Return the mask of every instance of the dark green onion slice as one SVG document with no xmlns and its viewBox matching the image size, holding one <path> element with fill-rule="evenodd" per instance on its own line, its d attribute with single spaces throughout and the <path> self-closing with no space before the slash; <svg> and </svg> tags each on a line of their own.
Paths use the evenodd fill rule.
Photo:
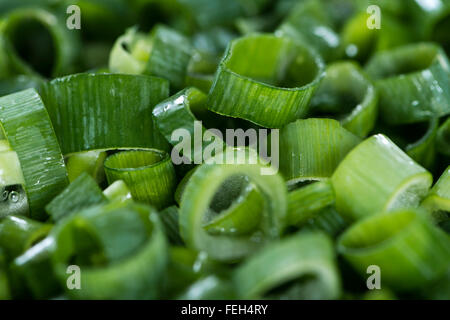
<svg viewBox="0 0 450 320">
<path fill-rule="evenodd" d="M 306 1 L 300 1 L 298 5 L 293 8 L 291 12 L 275 32 L 276 35 L 291 37 L 300 43 L 307 43 L 319 53 L 321 54 L 325 61 L 329 61 L 334 60 L 338 57 L 339 51 L 337 50 L 340 44 L 340 39 L 338 34 L 334 31 L 330 16 L 325 8 L 329 4 L 324 4 L 322 1 L 308 0 Z"/>
<path fill-rule="evenodd" d="M 79 50 L 80 45 L 77 33 L 69 30 L 65 24 L 65 19 L 60 19 L 55 15 L 49 11 L 37 8 L 23 8 L 10 12 L 2 23 L 0 30 L 0 55 L 4 59 L 2 64 L 7 64 L 0 67 L 0 77 L 17 74 L 39 75 L 40 74 L 47 77 L 61 75 L 69 73 L 73 70 L 73 66 Z"/>
<path fill-rule="evenodd" d="M 450 118 L 448 118 L 439 128 L 437 133 L 436 142 L 436 146 L 439 152 L 445 155 L 450 156 Z"/>
<path fill-rule="evenodd" d="M 12 150 L 16 152 L 22 170 L 31 216 L 37 219 L 42 219 L 46 216 L 43 211 L 44 206 L 68 184 L 67 174 L 60 148 L 47 111 L 35 89 L 28 89 L 23 91 L 0 98 L 0 124 Z"/>
<path fill-rule="evenodd" d="M 180 208 L 180 227 L 181 235 L 188 247 L 206 252 L 214 259 L 225 261 L 231 261 L 238 260 L 253 252 L 257 248 L 271 240 L 279 238 L 285 226 L 286 212 L 286 187 L 281 177 L 277 174 L 265 175 L 261 174 L 267 167 L 258 163 L 251 155 L 241 164 L 221 164 L 217 163 L 204 164 L 197 168 L 190 178 L 183 192 Z M 259 221 L 258 229 L 246 235 L 239 236 L 235 235 L 212 235 L 204 228 L 204 224 L 211 215 L 211 210 L 222 212 L 236 202 L 243 200 L 239 198 L 240 192 L 236 191 L 232 192 L 234 184 L 237 189 L 242 188 L 242 177 L 248 177 L 249 181 L 257 187 L 264 200 L 264 208 Z M 224 155 L 220 155 L 214 158 L 215 162 L 222 157 L 247 157 L 247 152 L 243 150 L 228 150 Z M 250 208 L 247 219 L 243 216 L 242 223 L 254 223 L 255 215 L 250 213 Z M 214 201 L 222 198 L 223 204 Z M 232 197 L 238 193 L 237 199 Z M 223 189 L 228 191 L 222 194 Z M 255 209 L 259 205 L 255 203 Z"/>
<path fill-rule="evenodd" d="M 387 211 L 403 207 L 412 207 L 417 206 L 427 193 L 432 183 L 432 177 L 430 173 L 416 163 L 389 139 L 380 133 L 367 139 L 350 152 L 340 164 L 332 176 L 332 182 L 336 197 L 336 209 L 350 221 L 383 211 Z"/>
<path fill-rule="evenodd" d="M 435 218 L 436 222 L 442 222 L 450 219 L 450 167 L 449 165 L 438 180 L 432 188 L 425 199 L 423 200 L 422 205 L 430 210 Z"/>
<path fill-rule="evenodd" d="M 418 289 L 444 275 L 448 268 L 450 260 L 450 238 L 442 231 L 434 226 L 425 216 L 422 212 L 412 209 L 401 209 L 397 211 L 384 213 L 370 217 L 354 225 L 343 234 L 338 242 L 338 250 L 363 277 L 367 277 L 367 268 L 372 265 L 379 266 L 381 273 L 381 286 L 388 286 L 399 291 Z"/>
<path fill-rule="evenodd" d="M 320 84 L 316 92 L 311 101 L 311 108 L 313 113 L 317 112 L 320 114 L 331 114 L 334 118 L 338 119 L 345 128 L 356 135 L 363 138 L 367 136 L 373 129 L 378 115 L 378 94 L 371 80 L 356 63 L 348 62 L 338 62 L 328 66 L 326 70 L 326 76 Z"/>
<path fill-rule="evenodd" d="M 345 58 L 356 60 L 363 63 L 367 61 L 374 53 L 386 50 L 403 45 L 405 45 L 411 41 L 410 30 L 401 22 L 383 11 L 381 11 L 380 28 L 371 29 L 367 27 L 371 14 L 367 13 L 367 7 L 371 4 L 367 4 L 361 13 L 355 15 L 350 19 L 346 21 L 341 32 L 341 51 Z"/>
<path fill-rule="evenodd" d="M 25 217 L 13 216 L 8 216 L 1 220 L 0 225 L 0 247 L 4 250 L 5 256 L 9 261 L 21 254 L 36 243 L 45 238 L 52 228 L 52 224 L 45 224 Z"/>
<path fill-rule="evenodd" d="M 231 42 L 224 57 L 221 62 L 208 98 L 208 108 L 217 113 L 232 117 L 245 119 L 262 126 L 273 128 L 277 128 L 304 116 L 308 110 L 310 98 L 323 75 L 324 65 L 320 58 L 305 47 L 297 44 L 292 39 L 266 34 L 246 36 Z"/>
<path fill-rule="evenodd" d="M 52 257 L 54 268 L 57 275 L 69 296 L 78 299 L 153 299 L 159 296 L 158 288 L 167 262 L 167 246 L 162 225 L 154 211 L 146 206 L 134 204 L 122 204 L 114 203 L 104 206 L 98 206 L 87 209 L 67 220 L 52 231 L 51 235 L 55 240 L 55 247 Z M 69 276 L 66 272 L 68 266 L 74 264 L 80 266 L 81 286 L 79 290 L 68 290 L 66 283 Z"/>
<path fill-rule="evenodd" d="M 355 147 L 360 142 L 360 138 L 343 128 L 336 120 L 328 119 L 312 119 L 298 120 L 289 124 L 282 129 L 280 133 L 280 171 L 290 185 L 299 181 L 322 180 L 331 176 L 337 166 L 347 153 Z"/>
<path fill-rule="evenodd" d="M 326 180 L 312 183 L 308 185 L 295 190 L 288 193 L 288 225 L 298 225 L 304 223 L 325 208 L 333 204 L 335 200 L 334 191 L 330 181 Z"/>
<path fill-rule="evenodd" d="M 66 166 L 68 173 L 69 181 L 72 182 L 76 180 L 82 173 L 87 173 L 93 177 L 96 182 L 100 183 L 104 180 L 105 176 L 103 167 L 103 163 L 107 155 L 105 151 L 92 150 L 84 152 L 73 154 L 66 159 Z"/>
<path fill-rule="evenodd" d="M 47 205 L 45 209 L 53 221 L 57 222 L 85 208 L 106 202 L 106 198 L 94 179 L 86 173 L 83 173 L 77 178 Z"/>
<path fill-rule="evenodd" d="M 166 80 L 154 77 L 134 75 L 104 74 L 79 74 L 49 81 L 42 89 L 42 96 L 51 119 L 64 155 L 85 151 L 124 148 L 156 148 L 167 149 L 167 143 L 155 127 L 151 113 L 155 105 L 168 96 L 168 84 Z"/>
<path fill-rule="evenodd" d="M 160 103 L 154 108 L 153 113 L 159 130 L 174 148 L 172 151 L 172 156 L 176 151 L 180 157 L 183 157 L 183 163 L 192 163 L 199 164 L 206 160 L 203 156 L 205 150 L 209 149 L 218 145 L 219 151 L 222 151 L 225 145 L 222 139 L 211 130 L 206 133 L 206 129 L 200 122 L 196 127 L 195 122 L 198 121 L 194 113 L 199 114 L 206 112 L 206 102 L 207 96 L 202 92 L 195 88 L 187 88 Z M 210 141 L 202 141 L 205 134 L 209 135 Z M 201 137 L 200 145 L 198 145 L 198 140 L 194 139 L 199 136 Z M 186 152 L 182 152 L 189 149 L 189 154 Z M 182 141 L 178 141 L 181 137 Z"/>
<path fill-rule="evenodd" d="M 119 152 L 108 157 L 105 161 L 104 165 L 107 178 L 109 185 L 118 180 L 123 180 L 130 189 L 132 195 L 135 200 L 150 204 L 154 206 L 158 209 L 164 208 L 173 203 L 173 196 L 176 186 L 176 180 L 175 171 L 170 157 L 166 152 L 154 149 L 144 149 L 140 150 L 134 150 Z"/>
<path fill-rule="evenodd" d="M 240 298 L 247 299 L 259 299 L 263 298 L 276 299 L 306 299 L 310 300 L 323 299 L 336 299 L 340 293 L 340 282 L 337 270 L 332 242 L 327 236 L 321 233 L 299 233 L 266 247 L 247 260 L 244 264 L 238 267 L 234 274 L 234 282 Z"/>
<path fill-rule="evenodd" d="M 111 53 L 110 60 L 110 69 L 114 72 L 152 75 L 168 79 L 173 89 L 180 89 L 184 84 L 187 66 L 192 54 L 192 46 L 188 38 L 177 32 L 163 25 L 158 25 L 152 31 L 150 35 L 146 35 L 142 33 L 138 33 L 135 28 L 129 29 L 126 34 L 118 39 Z"/>
<path fill-rule="evenodd" d="M 420 122 L 435 117 L 440 117 L 450 114 L 450 93 L 447 89 L 450 85 L 450 64 L 442 48 L 437 45 L 429 43 L 417 43 L 378 53 L 371 59 L 366 67 L 368 74 L 374 78 L 376 86 L 380 94 L 380 115 L 385 122 L 392 125 Z"/>
</svg>

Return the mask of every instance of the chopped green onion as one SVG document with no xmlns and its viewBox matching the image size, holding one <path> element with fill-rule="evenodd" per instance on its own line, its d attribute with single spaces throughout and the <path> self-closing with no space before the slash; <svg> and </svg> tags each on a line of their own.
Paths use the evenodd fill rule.
<svg viewBox="0 0 450 320">
<path fill-rule="evenodd" d="M 221 138 L 212 131 L 209 131 L 210 138 L 210 142 L 203 142 L 203 138 L 207 129 L 203 125 L 195 127 L 197 119 L 194 112 L 198 114 L 205 113 L 206 109 L 206 102 L 207 96 L 202 92 L 195 88 L 187 88 L 160 103 L 154 108 L 153 113 L 156 120 L 156 125 L 169 143 L 174 146 L 172 154 L 176 151 L 181 156 L 189 163 L 200 163 L 204 160 L 203 155 L 204 150 L 210 146 L 215 146 L 217 143 L 221 145 L 220 150 L 221 152 L 225 146 Z M 189 133 L 189 137 L 187 149 L 191 152 L 188 154 L 182 152 L 185 148 L 185 141 L 179 142 L 180 137 L 184 138 L 184 133 Z M 202 144 L 198 146 L 195 137 L 199 135 L 202 137 Z M 181 135 L 175 135 L 178 131 Z"/>
<path fill-rule="evenodd" d="M 380 11 L 381 15 L 379 28 L 368 28 L 369 23 L 374 17 L 366 11 L 369 5 L 369 3 L 363 8 L 363 12 L 357 14 L 345 22 L 341 32 L 341 50 L 345 57 L 349 59 L 353 59 L 363 63 L 367 61 L 373 54 L 400 46 L 405 45 L 410 42 L 411 38 L 410 31 L 405 25 L 387 13 L 382 8 Z M 379 5 L 379 2 L 373 4 Z"/>
<path fill-rule="evenodd" d="M 67 173 L 59 145 L 48 114 L 40 97 L 34 89 L 29 89 L 0 98 L 0 124 L 11 147 L 16 152 L 22 170 L 31 216 L 37 219 L 45 219 L 44 206 L 68 184 Z"/>
<path fill-rule="evenodd" d="M 13 216 L 8 216 L 1 220 L 0 225 L 0 245 L 4 251 L 5 256 L 9 261 L 21 254 L 36 243 L 45 238 L 52 228 L 52 224 L 45 224 L 25 217 Z"/>
<path fill-rule="evenodd" d="M 85 172 L 89 174 L 99 183 L 103 181 L 105 176 L 103 167 L 103 163 L 106 157 L 106 152 L 102 151 L 95 150 L 89 151 L 73 154 L 66 160 L 66 166 L 67 168 L 69 181 L 72 182 L 76 180 L 79 176 Z"/>
<path fill-rule="evenodd" d="M 305 47 L 297 44 L 289 38 L 279 37 L 268 34 L 246 36 L 231 42 L 223 59 L 220 64 L 208 98 L 208 105 L 210 110 L 223 115 L 246 119 L 259 125 L 271 128 L 277 128 L 304 116 L 308 110 L 310 99 L 324 73 L 324 67 L 320 58 L 311 52 Z"/>
<path fill-rule="evenodd" d="M 49 114 L 64 155 L 85 151 L 124 148 L 132 148 L 149 147 L 167 149 L 167 143 L 157 130 L 153 121 L 151 113 L 155 105 L 168 96 L 168 84 L 166 80 L 147 76 L 107 74 L 79 74 L 49 81 L 42 89 L 42 97 Z"/>
<path fill-rule="evenodd" d="M 337 212 L 334 206 L 328 206 L 315 214 L 315 215 L 305 222 L 303 228 L 309 230 L 319 230 L 324 232 L 333 237 L 335 237 L 343 231 L 348 227 L 348 222 L 343 218 L 341 214 Z"/>
<path fill-rule="evenodd" d="M 376 215 L 355 224 L 342 235 L 338 242 L 338 250 L 363 277 L 367 277 L 367 268 L 373 265 L 380 268 L 381 275 L 381 285 L 388 286 L 400 291 L 418 289 L 444 275 L 447 270 L 450 259 L 450 238 L 437 228 L 419 211 L 412 209 L 402 209 L 397 211 Z"/>
<path fill-rule="evenodd" d="M 403 207 L 412 207 L 417 206 L 427 193 L 432 183 L 432 177 L 430 173 L 416 163 L 390 140 L 380 133 L 367 139 L 350 152 L 340 164 L 332 176 L 332 182 L 336 197 L 336 210 L 350 220 L 354 220 L 380 212 Z"/>
<path fill-rule="evenodd" d="M 69 296 L 79 299 L 150 299 L 159 297 L 158 286 L 167 263 L 167 246 L 162 226 L 156 214 L 150 207 L 134 204 L 114 204 L 92 207 L 81 212 L 59 225 L 52 231 L 51 235 L 55 240 L 55 247 L 52 257 L 55 272 Z M 66 285 L 68 278 L 66 271 L 68 266 L 74 263 L 80 267 L 80 281 L 81 285 L 79 290 L 70 290 Z"/>
<path fill-rule="evenodd" d="M 380 115 L 386 123 L 394 125 L 419 122 L 435 117 L 441 117 L 450 114 L 450 94 L 447 89 L 450 85 L 450 64 L 446 55 L 439 45 L 428 43 L 418 43 L 409 45 L 378 53 L 371 59 L 366 67 L 368 74 L 374 78 L 376 86 L 380 94 Z"/>
<path fill-rule="evenodd" d="M 336 266 L 332 243 L 328 237 L 321 233 L 300 233 L 268 246 L 251 257 L 235 271 L 233 279 L 240 298 L 247 299 L 259 299 L 263 298 L 276 299 L 333 299 L 339 296 L 340 290 L 340 282 Z"/>
<path fill-rule="evenodd" d="M 265 167 L 258 164 L 251 164 L 251 156 L 246 164 L 233 165 L 229 164 L 204 164 L 197 168 L 190 178 L 183 192 L 180 208 L 180 227 L 181 235 L 188 247 L 207 252 L 212 258 L 223 261 L 232 261 L 241 259 L 268 241 L 278 239 L 284 229 L 286 221 L 286 188 L 281 177 L 277 174 L 273 175 L 261 175 L 261 171 Z M 243 175 L 256 185 L 264 200 L 264 209 L 259 220 L 259 228 L 249 234 L 240 236 L 228 235 L 213 235 L 203 228 L 212 210 L 219 214 L 234 203 L 245 199 L 239 198 L 241 185 Z M 214 210 L 211 206 L 216 193 L 222 190 L 224 183 L 235 185 L 237 189 L 233 192 L 227 191 L 222 207 Z M 245 156 L 245 152 L 230 150 L 223 156 Z M 253 214 L 247 217 L 248 221 L 243 218 L 242 223 L 254 223 L 251 219 L 259 218 Z M 238 198 L 232 198 L 238 193 Z M 254 204 L 255 208 L 260 205 Z M 237 179 L 238 183 L 234 183 Z"/>
<path fill-rule="evenodd" d="M 287 125 L 280 131 L 280 171 L 290 185 L 299 181 L 322 180 L 331 176 L 337 166 L 347 153 L 355 147 L 360 142 L 359 138 L 342 127 L 336 120 L 328 119 L 312 119 L 298 120 Z"/>
<path fill-rule="evenodd" d="M 122 37 L 118 39 L 111 53 L 110 62 L 110 69 L 114 72 L 140 74 L 146 74 L 168 79 L 173 89 L 178 89 L 183 87 L 188 63 L 192 54 L 192 46 L 188 38 L 177 32 L 163 25 L 158 25 L 152 30 L 151 34 L 147 36 L 141 33 L 137 33 L 136 29 L 131 29 Z"/>
<path fill-rule="evenodd" d="M 107 187 L 103 192 L 104 195 L 109 201 L 114 202 L 118 202 L 122 203 L 126 202 L 130 202 L 133 200 L 132 197 L 131 193 L 128 187 L 125 182 L 121 180 L 117 180 Z"/>
<path fill-rule="evenodd" d="M 73 64 L 77 56 L 80 45 L 77 33 L 71 32 L 62 21 L 55 15 L 47 10 L 35 8 L 21 8 L 9 13 L 1 24 L 0 33 L 0 56 L 4 56 L 6 66 L 0 66 L 0 78 L 10 75 L 19 74 L 51 76 L 56 76 L 65 74 L 72 71 Z"/>
<path fill-rule="evenodd" d="M 327 61 L 335 60 L 339 54 L 338 48 L 340 44 L 340 38 L 333 28 L 331 20 L 325 7 L 326 5 L 322 1 L 309 0 L 305 1 L 301 1 L 292 11 L 281 25 L 275 32 L 276 35 L 287 36 L 292 38 L 300 43 L 307 43 L 319 53 Z"/>
<path fill-rule="evenodd" d="M 54 222 L 58 222 L 81 210 L 88 207 L 106 202 L 106 198 L 94 179 L 86 173 L 82 173 L 82 174 L 49 203 L 46 207 L 46 211 Z"/>
<path fill-rule="evenodd" d="M 55 274 L 53 268 L 51 257 L 54 247 L 54 243 L 53 238 L 47 237 L 30 248 L 21 255 L 16 258 L 11 265 L 11 270 L 13 282 L 14 296 L 22 298 L 27 298 L 31 297 L 37 299 L 46 299 L 51 298 L 61 292 L 61 287 Z"/>
<path fill-rule="evenodd" d="M 168 154 L 162 151 L 154 149 L 143 149 L 141 150 L 135 150 L 120 152 L 112 155 L 107 158 L 104 163 L 106 175 L 109 185 L 118 180 L 123 180 L 130 189 L 132 195 L 135 200 L 150 204 L 154 206 L 158 209 L 162 209 L 170 205 L 173 201 L 173 195 L 176 185 L 176 180 L 174 168 L 170 158 Z"/>
<path fill-rule="evenodd" d="M 288 225 L 300 225 L 316 215 L 320 211 L 329 206 L 334 204 L 335 199 L 333 187 L 328 179 L 323 181 L 315 182 L 295 190 L 288 193 Z"/>
<path fill-rule="evenodd" d="M 338 62 L 328 66 L 326 70 L 326 76 L 320 84 L 311 102 L 311 106 L 312 112 L 318 112 L 321 114 L 330 114 L 341 122 L 344 128 L 362 138 L 366 137 L 373 130 L 378 114 L 378 94 L 370 79 L 356 63 L 348 62 Z"/>
</svg>

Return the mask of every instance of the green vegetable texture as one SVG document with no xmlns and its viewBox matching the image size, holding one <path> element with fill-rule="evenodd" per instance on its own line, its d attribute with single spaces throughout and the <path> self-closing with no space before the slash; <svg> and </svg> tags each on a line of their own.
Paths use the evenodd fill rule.
<svg viewBox="0 0 450 320">
<path fill-rule="evenodd" d="M 177 300 L 247 300 L 450 299 L 450 4 L 450 0 L 14 0 L 0 0 L 0 300 Z"/>
</svg>

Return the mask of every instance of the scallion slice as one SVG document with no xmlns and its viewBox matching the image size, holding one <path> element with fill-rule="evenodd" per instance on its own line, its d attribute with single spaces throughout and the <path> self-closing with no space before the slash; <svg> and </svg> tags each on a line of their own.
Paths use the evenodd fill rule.
<svg viewBox="0 0 450 320">
<path fill-rule="evenodd" d="M 390 140 L 385 136 L 380 134 L 368 138 L 349 153 L 337 168 L 332 177 L 332 182 L 335 192 L 337 210 L 349 220 L 353 220 L 381 212 L 403 207 L 412 207 L 417 206 L 427 193 L 432 183 L 432 177 L 430 173 L 416 163 Z"/>
<path fill-rule="evenodd" d="M 250 154 L 248 159 L 242 164 L 237 165 L 225 164 L 204 164 L 198 167 L 188 181 L 183 193 L 180 208 L 180 227 L 181 235 L 188 247 L 207 252 L 212 258 L 223 261 L 235 261 L 243 258 L 268 241 L 279 238 L 285 226 L 286 221 L 286 187 L 282 179 L 278 174 L 268 175 L 262 175 L 261 171 L 265 167 L 255 162 L 249 162 L 254 160 Z M 236 235 L 213 235 L 203 228 L 207 218 L 211 213 L 211 206 L 216 193 L 220 192 L 225 183 L 233 185 L 233 181 L 241 181 L 243 176 L 248 178 L 258 189 L 264 200 L 264 209 L 259 219 L 258 229 L 248 234 L 240 236 Z M 228 208 L 226 204 L 232 204 L 236 199 L 230 198 L 237 193 L 228 191 L 223 197 L 230 197 L 224 201 L 224 209 Z M 224 156 L 246 156 L 246 152 L 241 150 L 228 150 Z M 254 214 L 238 221 L 254 224 L 254 221 L 245 221 L 257 218 Z M 238 183 L 238 187 L 242 185 Z"/>
<path fill-rule="evenodd" d="M 79 213 L 54 229 L 51 234 L 55 242 L 55 247 L 52 255 L 52 259 L 56 274 L 65 288 L 68 295 L 74 298 L 83 299 L 150 299 L 158 297 L 160 293 L 158 289 L 167 260 L 167 247 L 163 227 L 156 214 L 151 208 L 142 205 L 113 203 L 105 206 L 94 206 Z M 74 263 L 80 266 L 81 286 L 80 290 L 71 290 L 67 288 L 67 267 Z"/>
<path fill-rule="evenodd" d="M 0 78 L 5 76 L 17 74 L 38 75 L 42 75 L 46 77 L 63 75 L 71 72 L 80 47 L 80 41 L 77 33 L 71 32 L 62 21 L 54 14 L 47 10 L 35 8 L 20 8 L 7 14 L 5 19 L 2 23 L 0 29 L 0 55 L 4 59 L 0 64 Z"/>
<path fill-rule="evenodd" d="M 52 224 L 45 224 L 25 217 L 13 216 L 8 216 L 1 220 L 0 225 L 0 245 L 4 251 L 6 258 L 10 261 L 21 254 L 36 243 L 45 238 L 52 228 Z"/>
<path fill-rule="evenodd" d="M 130 189 L 132 195 L 135 200 L 153 205 L 158 209 L 162 209 L 173 203 L 173 195 L 176 185 L 175 171 L 171 159 L 167 153 L 156 149 L 142 149 L 140 150 L 133 150 L 120 152 L 112 155 L 107 158 L 104 163 L 106 175 L 109 185 L 118 180 L 123 180 Z"/>
<path fill-rule="evenodd" d="M 45 219 L 44 206 L 68 184 L 67 173 L 60 147 L 56 138 L 51 121 L 42 101 L 35 89 L 28 89 L 23 91 L 0 98 L 0 124 L 12 150 L 16 152 L 22 171 L 25 184 L 25 190 L 27 194 L 31 217 L 38 219 Z"/>
<path fill-rule="evenodd" d="M 360 142 L 360 138 L 343 128 L 336 120 L 328 119 L 311 119 L 298 120 L 287 125 L 280 131 L 280 171 L 290 185 L 300 181 L 322 180 L 331 176 L 337 166 L 347 153 L 355 147 Z"/>
<path fill-rule="evenodd" d="M 313 114 L 317 114 L 332 115 L 332 117 L 340 121 L 344 128 L 362 138 L 366 137 L 373 130 L 378 114 L 378 93 L 370 79 L 356 63 L 348 62 L 337 62 L 328 66 L 326 70 L 326 76 L 320 84 L 311 102 L 311 110 Z"/>
<path fill-rule="evenodd" d="M 338 49 L 340 45 L 340 38 L 334 29 L 328 11 L 324 8 L 328 5 L 320 1 L 308 0 L 299 2 L 275 32 L 276 35 L 287 36 L 292 38 L 300 43 L 307 43 L 319 53 L 321 54 L 325 61 L 332 61 L 339 57 L 340 53 Z"/>
<path fill-rule="evenodd" d="M 442 231 L 437 228 L 426 218 L 422 212 L 412 209 L 402 209 L 397 211 L 384 213 L 370 217 L 351 226 L 341 237 L 338 242 L 338 250 L 353 266 L 363 277 L 367 277 L 367 267 L 374 265 L 380 268 L 382 285 L 392 287 L 399 291 L 411 290 L 423 287 L 444 275 L 447 270 L 450 259 L 450 238 Z"/>
<path fill-rule="evenodd" d="M 420 122 L 434 117 L 438 118 L 450 114 L 450 94 L 447 89 L 450 85 L 450 64 L 446 55 L 440 46 L 430 43 L 417 43 L 378 53 L 369 61 L 366 67 L 368 74 L 374 78 L 376 86 L 380 94 L 380 115 L 385 122 L 392 125 Z"/>
<path fill-rule="evenodd" d="M 53 80 L 45 84 L 41 90 L 44 103 L 49 113 L 64 155 L 85 151 L 125 148 L 136 148 L 145 147 L 167 149 L 167 143 L 156 128 L 151 113 L 155 105 L 167 97 L 169 90 L 167 80 L 154 77 L 138 75 L 104 74 L 79 74 Z"/>
<path fill-rule="evenodd" d="M 325 208 L 333 204 L 335 200 L 334 191 L 330 181 L 327 180 L 315 182 L 303 187 L 297 189 L 288 193 L 288 225 L 299 225 L 306 222 L 316 214 Z"/>
<path fill-rule="evenodd" d="M 340 290 L 340 282 L 336 266 L 332 243 L 328 237 L 321 233 L 311 233 L 307 232 L 288 237 L 263 249 L 250 258 L 235 271 L 233 279 L 240 298 L 247 299 L 275 298 L 280 299 L 333 299 L 339 296 Z"/>
<path fill-rule="evenodd" d="M 45 208 L 52 220 L 52 221 L 57 222 L 85 208 L 106 202 L 106 198 L 94 179 L 86 173 L 83 173 L 48 204 Z"/>
<path fill-rule="evenodd" d="M 114 72 L 140 74 L 146 74 L 161 77 L 169 80 L 171 85 L 172 89 L 181 89 L 184 83 L 187 67 L 193 51 L 193 49 L 189 39 L 176 31 L 163 25 L 158 25 L 152 31 L 150 35 L 137 32 L 135 28 L 128 30 L 126 34 L 118 39 L 111 53 L 110 62 L 110 69 Z"/>
<path fill-rule="evenodd" d="M 302 117 L 307 113 L 311 96 L 324 74 L 324 67 L 320 57 L 311 52 L 304 46 L 299 45 L 289 38 L 275 36 L 268 34 L 259 34 L 246 36 L 231 42 L 219 67 L 208 98 L 208 108 L 217 113 L 232 117 L 246 119 L 259 125 L 271 128 L 278 128 L 290 122 Z"/>
</svg>

